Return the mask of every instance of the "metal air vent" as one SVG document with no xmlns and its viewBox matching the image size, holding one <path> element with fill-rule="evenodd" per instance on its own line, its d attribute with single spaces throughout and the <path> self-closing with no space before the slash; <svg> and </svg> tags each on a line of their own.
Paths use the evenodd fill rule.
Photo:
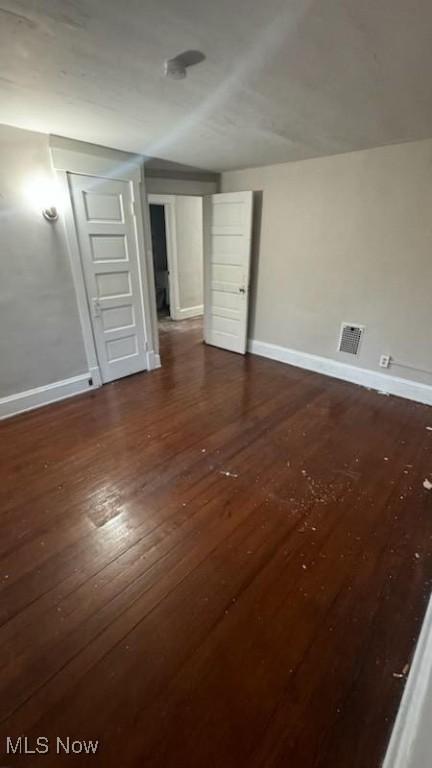
<svg viewBox="0 0 432 768">
<path fill-rule="evenodd" d="M 339 351 L 354 355 L 358 354 L 359 347 L 363 332 L 364 332 L 364 326 L 350 324 L 348 323 L 342 323 L 339 345 Z"/>
</svg>

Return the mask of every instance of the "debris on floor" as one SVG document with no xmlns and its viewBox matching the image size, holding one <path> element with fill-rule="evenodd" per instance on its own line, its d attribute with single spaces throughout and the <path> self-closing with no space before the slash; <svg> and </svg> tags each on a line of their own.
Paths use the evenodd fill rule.
<svg viewBox="0 0 432 768">
<path fill-rule="evenodd" d="M 406 664 L 403 668 L 401 673 L 393 673 L 393 677 L 399 679 L 405 679 L 409 671 L 410 665 L 408 664 Z"/>
<path fill-rule="evenodd" d="M 432 490 L 432 482 L 428 479 L 426 478 L 423 482 L 423 487 L 427 490 Z"/>
<path fill-rule="evenodd" d="M 220 473 L 225 476 L 227 477 L 238 478 L 239 474 L 228 471 L 221 471 Z"/>
</svg>

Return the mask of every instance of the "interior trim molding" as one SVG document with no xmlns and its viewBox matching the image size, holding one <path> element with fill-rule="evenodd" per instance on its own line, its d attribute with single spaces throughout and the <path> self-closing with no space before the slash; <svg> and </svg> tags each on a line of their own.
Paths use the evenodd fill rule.
<svg viewBox="0 0 432 768">
<path fill-rule="evenodd" d="M 432 693 L 432 597 L 428 605 L 409 674 L 382 768 L 422 768 L 425 764 L 422 748 L 430 753 L 431 738 L 430 733 L 430 716 Z M 414 748 L 422 743 L 418 753 Z"/>
<path fill-rule="evenodd" d="M 220 174 L 211 172 L 201 172 L 179 171 L 174 170 L 153 168 L 146 163 L 145 166 L 145 174 L 146 178 L 154 179 L 179 180 L 206 182 L 218 182 L 220 178 Z"/>
<path fill-rule="evenodd" d="M 4 419 L 52 403 L 74 396 L 98 387 L 99 385 L 93 377 L 91 371 L 80 375 L 15 394 L 0 398 L 0 419 Z M 88 382 L 93 378 L 93 384 Z"/>
<path fill-rule="evenodd" d="M 422 383 L 367 369 L 361 368 L 328 358 L 256 340 L 251 338 L 248 343 L 248 351 L 255 354 L 274 360 L 354 383 L 387 394 L 391 394 L 425 404 L 432 405 L 432 386 Z"/>
<path fill-rule="evenodd" d="M 191 307 L 182 309 L 180 308 L 176 309 L 177 319 L 182 320 L 199 316 L 202 316 L 204 313 L 204 305 L 198 305 Z"/>
<path fill-rule="evenodd" d="M 49 142 L 54 169 L 72 173 L 90 175 L 140 182 L 143 163 L 144 158 L 142 156 L 113 149 L 53 135 L 49 135 Z"/>
<path fill-rule="evenodd" d="M 149 351 L 147 354 L 147 361 L 148 365 L 147 370 L 149 371 L 154 370 L 161 367 L 161 363 L 160 354 L 153 351 Z"/>
<path fill-rule="evenodd" d="M 154 282 L 152 252 L 146 249 L 146 243 L 151 241 L 145 185 L 142 167 L 142 158 L 122 152 L 50 135 L 51 161 L 62 189 L 63 205 L 63 214 L 62 219 L 77 301 L 88 367 L 95 382 L 102 384 L 93 331 L 93 326 L 88 303 L 76 222 L 70 187 L 70 174 L 75 173 L 120 179 L 127 182 L 131 189 L 135 227 L 135 240 L 137 249 L 140 295 L 146 343 L 158 352 L 159 346 L 155 293 L 153 288 Z"/>
<path fill-rule="evenodd" d="M 99 387 L 103 385 L 102 379 L 99 367 L 95 366 L 96 367 L 90 367 L 89 370 L 89 374 L 92 380 L 92 382 L 95 388 Z"/>
</svg>

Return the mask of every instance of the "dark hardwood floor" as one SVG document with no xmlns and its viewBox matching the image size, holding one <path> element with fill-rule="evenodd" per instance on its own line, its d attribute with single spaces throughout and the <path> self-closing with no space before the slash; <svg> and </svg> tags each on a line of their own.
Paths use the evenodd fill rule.
<svg viewBox="0 0 432 768">
<path fill-rule="evenodd" d="M 55 737 L 100 740 L 97 755 L 75 757 L 75 764 L 108 767 L 197 768 L 379 768 L 404 686 L 402 671 L 410 661 L 428 600 L 431 580 L 432 494 L 421 485 L 431 471 L 432 409 L 253 356 L 243 357 L 202 345 L 199 321 L 164 325 L 161 334 L 163 369 L 110 384 L 97 391 L 11 419 L 0 424 L 1 486 L 1 748 L 4 756 L 6 735 L 27 734 L 31 748 L 37 735 L 50 737 L 52 750 L 48 755 L 6 756 L 0 765 L 70 765 L 72 757 L 55 753 Z"/>
</svg>

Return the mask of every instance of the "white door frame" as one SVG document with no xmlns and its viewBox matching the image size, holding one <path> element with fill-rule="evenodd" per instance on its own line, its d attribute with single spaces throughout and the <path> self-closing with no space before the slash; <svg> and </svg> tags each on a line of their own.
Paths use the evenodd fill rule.
<svg viewBox="0 0 432 768">
<path fill-rule="evenodd" d="M 171 319 L 176 320 L 182 319 L 180 308 L 179 277 L 178 272 L 177 242 L 176 233 L 176 195 L 148 194 L 147 199 L 148 205 L 154 204 L 163 206 L 165 219 L 166 242 L 169 277 L 170 307 L 170 313 Z"/>
<path fill-rule="evenodd" d="M 50 137 L 50 148 L 53 167 L 56 173 L 62 196 L 61 212 L 75 289 L 88 367 L 95 387 L 102 384 L 84 278 L 75 219 L 68 181 L 68 174 L 73 173 L 121 180 L 130 182 L 132 187 L 136 243 L 140 276 L 140 287 L 146 342 L 147 370 L 151 370 L 160 366 L 154 284 L 153 261 L 151 245 L 146 249 L 144 230 L 149 237 L 150 226 L 143 212 L 149 213 L 146 209 L 142 159 L 138 156 L 129 156 L 113 150 L 94 148 L 94 154 L 89 154 L 89 144 L 83 149 L 66 147 L 54 137 Z"/>
</svg>

